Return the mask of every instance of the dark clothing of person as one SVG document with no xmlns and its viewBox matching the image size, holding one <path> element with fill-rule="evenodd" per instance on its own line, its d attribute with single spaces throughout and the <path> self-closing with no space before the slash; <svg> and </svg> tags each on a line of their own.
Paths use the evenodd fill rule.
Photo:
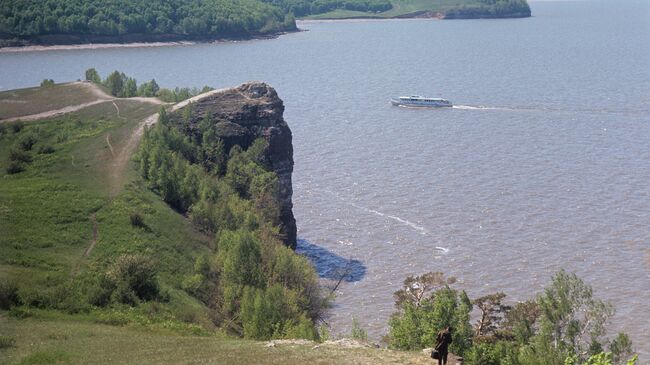
<svg viewBox="0 0 650 365">
<path fill-rule="evenodd" d="M 447 363 L 448 347 L 452 340 L 452 336 L 450 332 L 446 330 L 443 330 L 438 333 L 436 340 L 436 344 L 435 349 L 439 352 L 438 365 L 444 365 Z"/>
</svg>

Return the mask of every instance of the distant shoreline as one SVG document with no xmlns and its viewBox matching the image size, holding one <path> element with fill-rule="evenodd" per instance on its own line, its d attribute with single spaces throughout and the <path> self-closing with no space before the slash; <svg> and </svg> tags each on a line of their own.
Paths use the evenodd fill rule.
<svg viewBox="0 0 650 365">
<path fill-rule="evenodd" d="M 155 41 L 146 41 L 102 42 L 72 43 L 61 42 L 43 43 L 30 43 L 28 42 L 24 45 L 0 47 L 0 54 L 7 53 L 33 52 L 48 51 L 100 49 L 121 48 L 138 48 L 159 47 L 186 46 L 200 44 L 210 44 L 227 43 L 244 42 L 260 40 L 275 39 L 282 35 L 304 31 L 300 29 L 295 30 L 279 32 L 267 35 L 257 35 L 248 37 L 234 38 L 212 38 L 167 40 Z"/>
</svg>

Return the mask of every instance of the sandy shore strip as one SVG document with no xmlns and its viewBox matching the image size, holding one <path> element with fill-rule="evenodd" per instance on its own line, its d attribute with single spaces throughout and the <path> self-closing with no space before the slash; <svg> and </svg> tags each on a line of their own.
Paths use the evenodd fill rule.
<svg viewBox="0 0 650 365">
<path fill-rule="evenodd" d="M 187 46 L 201 44 L 213 44 L 230 43 L 251 42 L 255 41 L 276 39 L 285 35 L 302 32 L 306 30 L 300 29 L 293 31 L 279 32 L 274 34 L 254 36 L 247 38 L 237 39 L 222 38 L 201 40 L 173 41 L 149 42 L 115 43 L 91 43 L 77 44 L 55 45 L 34 45 L 24 46 L 0 47 L 0 54 L 5 53 L 32 52 L 47 51 L 82 50 L 88 50 L 118 48 L 133 48 L 164 47 Z"/>
<path fill-rule="evenodd" d="M 70 50 L 104 49 L 115 48 L 132 48 L 155 47 L 180 46 L 184 46 L 197 44 L 199 42 L 191 41 L 177 41 L 175 42 L 148 42 L 126 43 L 96 43 L 82 44 L 60 45 L 37 45 L 14 47 L 4 47 L 0 48 L 0 53 L 32 52 L 47 51 Z"/>
</svg>

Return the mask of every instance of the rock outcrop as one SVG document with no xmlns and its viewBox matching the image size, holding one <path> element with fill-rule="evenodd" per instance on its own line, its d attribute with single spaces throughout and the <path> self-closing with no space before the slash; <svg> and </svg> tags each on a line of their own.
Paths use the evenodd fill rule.
<svg viewBox="0 0 650 365">
<path fill-rule="evenodd" d="M 217 134 L 224 142 L 227 152 L 233 145 L 238 145 L 245 149 L 249 147 L 256 139 L 261 137 L 265 139 L 267 143 L 265 154 L 268 167 L 278 175 L 280 187 L 279 194 L 281 209 L 281 222 L 280 231 L 286 244 L 294 249 L 296 245 L 296 224 L 292 209 L 292 186 L 293 158 L 292 135 L 291 130 L 283 119 L 284 105 L 274 89 L 265 83 L 257 82 L 250 82 L 234 88 L 213 91 L 203 94 L 191 99 L 191 103 L 185 103 L 173 109 L 181 111 L 186 108 L 191 107 L 191 113 L 190 117 L 194 124 L 208 116 L 215 123 Z"/>
</svg>

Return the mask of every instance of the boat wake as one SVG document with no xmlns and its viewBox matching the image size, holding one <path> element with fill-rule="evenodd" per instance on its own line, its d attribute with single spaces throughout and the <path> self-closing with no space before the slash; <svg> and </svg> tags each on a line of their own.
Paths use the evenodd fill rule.
<svg viewBox="0 0 650 365">
<path fill-rule="evenodd" d="M 412 222 L 403 218 L 385 213 L 372 209 L 353 203 L 348 203 L 352 206 L 361 210 L 378 215 L 379 216 L 387 218 L 400 223 L 404 225 L 408 226 L 418 231 L 422 234 L 425 235 L 429 233 L 427 229 Z"/>
<path fill-rule="evenodd" d="M 514 110 L 516 109 L 501 107 L 495 107 L 479 106 L 459 105 L 453 105 L 452 107 L 453 109 L 466 110 Z"/>
<path fill-rule="evenodd" d="M 417 231 L 422 235 L 428 236 L 431 233 L 428 229 L 415 223 L 401 217 L 389 214 L 354 203 L 341 197 L 337 194 L 329 190 L 322 190 L 325 192 L 343 202 L 349 205 L 358 209 L 381 217 L 386 218 L 408 227 Z M 434 256 L 437 257 L 448 254 L 449 248 L 438 246 L 434 246 Z M 344 244 L 340 240 L 339 243 Z"/>
</svg>

